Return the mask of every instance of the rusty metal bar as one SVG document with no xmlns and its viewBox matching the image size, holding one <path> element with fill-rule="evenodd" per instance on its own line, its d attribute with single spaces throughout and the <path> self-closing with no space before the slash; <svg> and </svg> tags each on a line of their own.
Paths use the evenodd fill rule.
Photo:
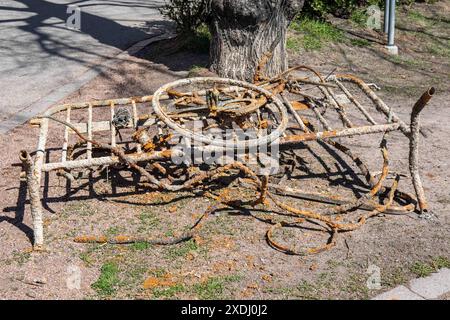
<svg viewBox="0 0 450 320">
<path fill-rule="evenodd" d="M 345 86 L 335 77 L 334 76 L 334 81 L 349 99 L 358 109 L 366 118 L 371 124 L 375 125 L 377 124 L 375 120 L 372 117 L 365 109 L 355 98 Z"/>
<path fill-rule="evenodd" d="M 86 108 L 91 104 L 93 108 L 103 107 L 107 107 L 111 105 L 112 102 L 115 105 L 128 105 L 135 101 L 135 103 L 142 103 L 151 102 L 153 99 L 153 95 L 146 95 L 148 96 L 137 97 L 123 98 L 115 99 L 99 100 L 89 101 L 91 102 L 73 103 L 65 104 L 57 106 L 51 109 L 53 114 L 58 112 L 63 111 L 70 107 L 73 110 Z M 234 87 L 220 89 L 221 92 L 228 93 L 235 91 L 237 89 Z M 159 98 L 159 100 L 167 100 L 171 98 L 168 94 L 162 94 Z M 200 90 L 196 92 L 199 95 L 205 95 L 207 90 Z M 180 95 L 193 95 L 193 92 L 184 92 Z M 48 111 L 44 114 L 48 115 Z"/>
<path fill-rule="evenodd" d="M 428 205 L 419 172 L 419 164 L 420 120 L 420 113 L 431 99 L 435 92 L 435 88 L 431 87 L 423 94 L 413 107 L 411 115 L 411 122 L 410 126 L 411 134 L 410 138 L 409 167 L 412 179 L 412 181 L 418 200 L 420 211 L 422 213 L 428 212 Z"/>
<path fill-rule="evenodd" d="M 93 126 L 92 122 L 93 118 L 93 113 L 92 106 L 93 105 L 89 104 L 88 111 L 88 122 L 87 127 L 88 139 L 91 140 L 92 140 L 92 136 Z M 89 140 L 87 143 L 87 159 L 91 159 L 92 157 L 92 144 Z"/>
<path fill-rule="evenodd" d="M 219 85 L 236 86 L 255 92 L 270 100 L 280 114 L 281 120 L 278 127 L 268 135 L 256 139 L 252 139 L 245 141 L 240 141 L 236 143 L 237 148 L 253 147 L 261 145 L 268 145 L 273 141 L 279 138 L 287 127 L 288 119 L 286 110 L 282 102 L 269 91 L 261 87 L 252 84 L 237 80 L 218 78 L 210 78 L 201 77 L 197 78 L 191 78 L 178 80 L 160 87 L 154 94 L 152 102 L 153 109 L 160 119 L 171 129 L 180 134 L 196 141 L 222 147 L 226 147 L 226 143 L 224 140 L 214 139 L 208 136 L 184 129 L 177 123 L 171 120 L 161 106 L 160 102 L 162 94 L 169 92 L 175 88 L 180 86 L 191 85 L 195 84 L 200 85 L 212 84 L 215 86 Z"/>
<path fill-rule="evenodd" d="M 294 117 L 294 118 L 304 132 L 308 132 L 309 131 L 303 121 L 294 108 L 290 102 L 282 92 L 280 95 L 284 104 L 288 110 Z"/>
<path fill-rule="evenodd" d="M 112 147 L 116 147 L 116 129 L 114 125 L 113 124 L 113 120 L 115 115 L 114 104 L 112 101 L 110 107 L 111 118 L 110 122 L 111 134 L 111 145 Z"/>
<path fill-rule="evenodd" d="M 399 123 L 394 123 L 390 124 L 377 125 L 369 126 L 365 126 L 350 128 L 340 130 L 317 132 L 313 132 L 300 135 L 292 135 L 280 140 L 280 145 L 289 144 L 294 144 L 299 142 L 316 140 L 334 138 L 351 136 L 377 133 L 394 131 L 399 129 L 400 125 Z"/>
<path fill-rule="evenodd" d="M 108 157 L 103 157 L 88 159 L 77 160 L 67 161 L 64 163 L 61 162 L 57 163 L 47 163 L 43 165 L 42 170 L 44 172 L 48 172 L 57 170 L 62 169 L 67 169 L 71 170 L 76 169 L 80 169 L 94 167 L 106 165 L 112 165 L 120 163 L 120 159 L 116 156 L 106 156 Z M 135 154 L 131 154 L 124 156 L 127 160 L 136 162 L 143 161 L 163 161 L 170 160 L 172 156 L 180 158 L 184 155 L 181 151 L 173 150 L 168 150 L 164 151 L 158 151 L 147 153 Z"/>
<path fill-rule="evenodd" d="M 308 192 L 298 189 L 285 186 L 281 186 L 274 184 L 269 183 L 269 188 L 275 190 L 278 194 L 291 196 L 297 198 L 324 203 L 331 204 L 344 205 L 350 203 L 355 200 L 352 200 L 337 196 L 330 197 L 319 193 Z M 410 212 L 414 210 L 414 205 L 408 205 L 404 207 L 392 206 L 384 212 L 391 214 L 402 214 Z M 373 211 L 378 205 L 376 204 L 365 203 L 359 207 L 359 209 Z"/>
<path fill-rule="evenodd" d="M 139 121 L 137 110 L 136 102 L 133 100 L 132 101 L 133 122 L 133 125 L 135 130 L 138 130 L 138 119 Z M 136 148 L 137 152 L 140 153 L 142 152 L 142 145 L 138 142 L 137 141 Z"/>
<path fill-rule="evenodd" d="M 25 153 L 21 153 L 21 160 L 26 162 L 26 166 L 28 166 L 27 179 L 28 190 L 30 194 L 31 202 L 30 200 L 33 222 L 33 246 L 34 250 L 42 250 L 44 242 L 43 223 L 43 219 L 42 215 L 43 213 L 40 195 L 40 187 L 42 172 L 42 168 L 44 163 L 47 138 L 49 123 L 49 119 L 42 119 L 40 123 L 40 128 L 38 146 L 33 164 L 31 167 L 31 160 Z"/>
<path fill-rule="evenodd" d="M 63 144 L 62 151 L 61 161 L 64 162 L 67 160 L 67 155 L 69 136 L 69 132 L 70 128 L 66 126 L 64 130 L 64 140 Z M 71 109 L 69 106 L 66 111 L 66 122 L 70 123 L 71 121 Z"/>
<path fill-rule="evenodd" d="M 322 115 L 318 109 L 317 105 L 311 100 L 308 100 L 307 104 L 308 104 L 313 111 L 320 122 L 325 130 L 330 131 L 332 131 L 332 129 L 330 125 L 329 125 L 327 121 Z"/>
<path fill-rule="evenodd" d="M 345 112 L 342 107 L 334 97 L 334 95 L 332 91 L 328 88 L 319 87 L 319 88 L 326 97 L 328 102 L 332 105 L 339 115 L 344 125 L 345 126 L 349 128 L 353 127 L 353 125 L 346 115 Z"/>
<path fill-rule="evenodd" d="M 309 84 L 317 86 L 326 87 L 335 88 L 335 86 L 329 83 L 324 82 L 320 82 L 307 79 L 303 78 L 295 78 L 295 80 L 293 81 L 300 82 L 305 84 Z"/>
<path fill-rule="evenodd" d="M 349 75 L 340 74 L 335 76 L 337 80 L 351 82 L 357 84 L 363 91 L 374 103 L 377 109 L 383 113 L 388 119 L 391 113 L 390 109 L 375 93 L 365 82 L 355 76 Z M 392 113 L 392 121 L 400 124 L 400 129 L 408 138 L 411 132 L 409 127 L 396 115 Z"/>
</svg>

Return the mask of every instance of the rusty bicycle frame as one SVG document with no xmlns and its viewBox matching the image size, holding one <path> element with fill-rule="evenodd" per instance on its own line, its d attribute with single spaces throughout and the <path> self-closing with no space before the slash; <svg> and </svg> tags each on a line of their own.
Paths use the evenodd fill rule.
<svg viewBox="0 0 450 320">
<path fill-rule="evenodd" d="M 434 87 L 427 90 L 412 108 L 410 126 L 402 121 L 385 102 L 381 100 L 368 84 L 355 76 L 347 75 L 331 75 L 325 79 L 316 71 L 309 67 L 301 66 L 292 69 L 276 78 L 255 84 L 250 84 L 235 80 L 215 78 L 196 78 L 179 80 L 177 83 L 215 82 L 255 90 L 263 95 L 277 106 L 279 112 L 284 115 L 279 128 L 281 136 L 276 142 L 282 146 L 288 145 L 294 147 L 307 141 L 324 140 L 352 158 L 365 176 L 369 185 L 374 188 L 377 184 L 364 163 L 347 148 L 332 140 L 336 138 L 399 131 L 409 140 L 409 167 L 420 213 L 427 213 L 428 207 L 419 172 L 420 113 L 434 94 Z M 34 245 L 35 250 L 42 249 L 44 242 L 42 198 L 40 189 L 43 172 L 62 171 L 68 179 L 72 179 L 71 172 L 73 170 L 126 163 L 170 161 L 174 153 L 179 151 L 168 149 L 147 151 L 139 140 L 133 153 L 113 153 L 109 155 L 96 157 L 93 152 L 93 133 L 98 132 L 109 132 L 109 147 L 114 151 L 117 146 L 117 130 L 113 123 L 117 108 L 126 105 L 130 110 L 131 118 L 126 127 L 137 132 L 141 129 L 164 124 L 171 130 L 182 129 L 174 124 L 174 119 L 161 110 L 158 102 L 172 98 L 168 89 L 176 86 L 173 84 L 164 86 L 153 95 L 149 96 L 60 105 L 49 109 L 41 116 L 31 121 L 40 127 L 37 149 L 33 158 L 27 151 L 21 151 L 20 156 L 26 175 L 31 207 L 31 213 L 33 221 Z M 46 161 L 46 147 L 49 134 L 49 124 L 56 116 L 63 116 L 63 124 L 71 124 L 65 126 L 59 161 Z M 304 98 L 304 103 L 324 128 L 321 132 L 314 129 L 301 117 L 289 99 L 288 94 L 298 94 Z M 359 127 L 352 124 L 333 89 L 339 89 L 368 123 Z M 86 139 L 85 159 L 68 159 L 69 137 L 75 134 L 84 135 Z M 343 128 L 333 128 L 317 107 L 319 103 L 323 105 L 324 101 L 330 109 L 336 111 L 343 124 Z M 373 104 L 374 108 L 368 109 L 346 88 L 347 83 L 356 85 Z M 324 100 L 319 101 L 298 89 L 305 84 L 316 86 L 323 94 Z M 302 68 L 315 73 L 315 78 L 288 78 L 289 74 Z M 289 119 L 295 121 L 303 133 L 287 135 L 283 132 Z M 137 104 L 152 105 L 157 114 L 144 117 L 138 113 Z M 94 120 L 94 110 L 98 107 L 109 111 L 109 120 L 98 121 Z M 87 122 L 73 122 L 70 114 L 76 110 L 86 111 Z M 375 111 L 384 116 L 386 122 L 378 123 L 371 114 Z M 158 188 L 175 191 L 183 187 L 158 184 Z M 402 211 L 402 208 L 385 206 L 384 211 Z M 204 90 L 194 93 L 203 97 L 208 93 Z M 266 183 L 266 188 L 278 189 L 277 187 Z M 311 195 L 310 197 L 325 201 L 330 200 Z M 364 204 L 360 201 L 360 205 L 373 209 L 370 205 Z M 289 194 L 289 188 L 284 188 L 284 193 Z M 337 227 L 331 224 L 334 233 Z M 189 135 L 184 128 L 182 133 Z M 344 203 L 335 200 L 334 204 Z M 184 93 L 187 97 L 193 93 Z M 271 228 L 268 237 L 273 233 Z"/>
</svg>

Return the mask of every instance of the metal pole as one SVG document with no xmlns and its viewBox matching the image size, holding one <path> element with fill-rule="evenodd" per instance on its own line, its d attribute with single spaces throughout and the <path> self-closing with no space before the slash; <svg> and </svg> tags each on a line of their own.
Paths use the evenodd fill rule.
<svg viewBox="0 0 450 320">
<path fill-rule="evenodd" d="M 390 54 L 397 55 L 398 53 L 398 47 L 394 44 L 395 28 L 395 0 L 386 0 L 386 7 L 384 11 L 384 29 L 386 33 L 386 27 L 388 30 L 388 42 L 386 47 L 385 47 Z"/>
<path fill-rule="evenodd" d="M 394 42 L 395 24 L 395 0 L 390 0 L 389 19 L 388 41 L 388 46 L 394 46 Z"/>
<path fill-rule="evenodd" d="M 389 14 L 390 4 L 390 0 L 385 0 L 384 20 L 384 33 L 386 34 L 388 33 L 389 23 Z"/>
</svg>

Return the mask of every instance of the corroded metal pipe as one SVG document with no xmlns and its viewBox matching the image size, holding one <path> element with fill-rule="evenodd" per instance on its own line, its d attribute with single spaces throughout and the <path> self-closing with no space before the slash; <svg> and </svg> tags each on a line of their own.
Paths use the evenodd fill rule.
<svg viewBox="0 0 450 320">
<path fill-rule="evenodd" d="M 385 114 L 386 117 L 392 116 L 392 121 L 400 124 L 399 128 L 408 138 L 410 133 L 410 129 L 396 114 L 391 114 L 390 109 L 383 100 L 381 100 L 369 86 L 362 80 L 352 75 L 344 74 L 339 74 L 334 77 L 338 80 L 350 82 L 354 83 L 359 86 L 362 91 L 366 94 L 366 96 L 372 100 L 378 110 Z"/>
<path fill-rule="evenodd" d="M 33 222 L 33 234 L 34 238 L 33 249 L 36 250 L 41 250 L 43 246 L 43 228 L 42 207 L 40 195 L 40 179 L 41 173 L 39 169 L 37 169 L 30 155 L 27 151 L 23 150 L 20 153 L 19 157 L 25 169 L 28 188 L 30 199 L 32 220 Z"/>
<path fill-rule="evenodd" d="M 388 132 L 398 130 L 400 125 L 399 123 L 391 123 L 393 124 L 376 125 L 342 129 L 342 130 L 325 131 L 321 132 L 314 132 L 298 135 L 292 135 L 285 137 L 281 139 L 280 144 L 295 144 L 299 142 L 316 140 L 341 137 L 360 135 L 377 133 L 384 132 Z"/>
<path fill-rule="evenodd" d="M 431 87 L 421 96 L 412 109 L 411 118 L 410 131 L 411 129 L 410 142 L 409 163 L 409 167 L 412 179 L 412 181 L 418 200 L 420 211 L 422 213 L 426 213 L 428 210 L 428 206 L 423 187 L 419 172 L 419 149 L 420 117 L 420 113 L 431 99 L 435 92 L 435 88 Z"/>
</svg>

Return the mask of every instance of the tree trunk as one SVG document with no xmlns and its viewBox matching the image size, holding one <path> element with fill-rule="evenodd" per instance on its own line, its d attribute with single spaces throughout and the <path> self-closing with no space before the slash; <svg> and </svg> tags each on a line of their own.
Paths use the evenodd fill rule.
<svg viewBox="0 0 450 320">
<path fill-rule="evenodd" d="M 210 28 L 212 39 L 210 52 L 211 70 L 220 76 L 253 82 L 257 70 L 262 61 L 267 60 L 263 73 L 266 77 L 275 76 L 288 68 L 286 46 L 286 39 L 287 29 L 291 21 L 303 5 L 304 0 L 211 0 L 211 15 Z"/>
</svg>

